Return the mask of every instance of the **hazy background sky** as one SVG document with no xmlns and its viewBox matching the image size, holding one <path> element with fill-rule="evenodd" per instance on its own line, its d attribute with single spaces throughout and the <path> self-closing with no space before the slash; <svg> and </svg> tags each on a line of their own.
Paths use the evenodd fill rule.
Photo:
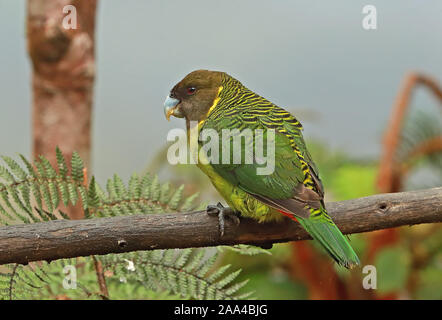
<svg viewBox="0 0 442 320">
<path fill-rule="evenodd" d="M 93 133 L 93 169 L 100 181 L 116 172 L 127 178 L 131 172 L 143 170 L 151 157 L 166 141 L 167 131 L 175 127 L 184 127 L 184 123 L 178 119 L 168 122 L 164 119 L 162 104 L 171 87 L 191 70 L 203 68 L 225 71 L 243 82 L 246 86 L 280 106 L 286 107 L 302 120 L 306 110 L 318 115 L 317 119 L 303 121 L 306 137 L 319 138 L 335 149 L 342 149 L 359 158 L 373 158 L 379 154 L 382 132 L 404 75 L 411 70 L 421 71 L 442 82 L 442 0 L 353 1 L 235 1 L 231 0 L 217 1 L 130 1 L 106 0 L 99 2 L 96 33 L 97 47 L 97 76 L 95 90 Z M 19 152 L 30 156 L 31 142 L 30 133 L 31 117 L 30 64 L 26 53 L 25 30 L 26 1 L 22 0 L 0 0 L 0 153 L 10 155 Z M 376 5 L 378 30 L 365 31 L 362 27 L 362 7 L 368 4 Z M 434 109 L 437 102 L 424 90 L 418 90 L 413 101 L 413 108 Z"/>
</svg>

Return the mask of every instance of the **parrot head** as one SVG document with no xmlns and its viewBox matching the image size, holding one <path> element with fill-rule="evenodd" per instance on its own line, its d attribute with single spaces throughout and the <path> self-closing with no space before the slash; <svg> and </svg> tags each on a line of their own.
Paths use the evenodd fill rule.
<svg viewBox="0 0 442 320">
<path fill-rule="evenodd" d="M 167 120 L 169 120 L 171 115 L 180 118 L 184 118 L 188 121 L 199 121 L 204 120 L 209 112 L 210 108 L 214 103 L 222 83 L 222 72 L 205 70 L 197 70 L 190 73 L 174 86 L 167 97 L 164 104 L 164 110 Z"/>
</svg>

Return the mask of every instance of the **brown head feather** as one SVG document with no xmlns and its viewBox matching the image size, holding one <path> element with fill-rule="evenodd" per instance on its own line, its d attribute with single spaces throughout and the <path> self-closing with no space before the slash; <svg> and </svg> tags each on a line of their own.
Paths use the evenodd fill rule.
<svg viewBox="0 0 442 320">
<path fill-rule="evenodd" d="M 177 84 L 173 88 L 170 93 L 170 97 L 177 99 L 180 101 L 176 107 L 179 113 L 182 117 L 186 118 L 187 122 L 192 121 L 200 121 L 205 119 L 211 106 L 212 106 L 217 96 L 219 88 L 221 85 L 223 72 L 204 70 L 197 70 L 190 73 L 186 76 Z"/>
</svg>

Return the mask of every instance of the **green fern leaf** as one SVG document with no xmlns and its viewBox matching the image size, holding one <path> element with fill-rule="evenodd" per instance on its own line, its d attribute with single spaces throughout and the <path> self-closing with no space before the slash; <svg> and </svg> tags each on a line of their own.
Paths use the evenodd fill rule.
<svg viewBox="0 0 442 320">
<path fill-rule="evenodd" d="M 177 210 L 178 207 L 183 195 L 184 185 L 181 185 L 173 194 L 168 202 L 168 204 L 169 208 L 173 210 Z"/>
<path fill-rule="evenodd" d="M 70 200 L 72 205 L 74 205 L 76 204 L 78 200 L 77 185 L 73 182 L 69 181 L 68 183 L 67 181 L 67 187 L 69 195 Z"/>
<path fill-rule="evenodd" d="M 15 179 L 11 172 L 9 170 L 2 166 L 0 166 L 0 178 L 2 178 L 9 184 L 11 184 L 15 183 Z"/>
<path fill-rule="evenodd" d="M 183 204 L 180 208 L 179 211 L 183 212 L 187 212 L 193 210 L 195 206 L 194 203 L 196 199 L 197 198 L 199 197 L 199 193 L 196 193 L 190 196 L 186 199 L 185 200 Z"/>
<path fill-rule="evenodd" d="M 138 175 L 135 173 L 133 173 L 130 178 L 128 187 L 130 196 L 132 198 L 140 198 L 141 194 L 140 183 Z"/>
<path fill-rule="evenodd" d="M 2 158 L 9 167 L 11 170 L 13 174 L 21 180 L 25 180 L 27 178 L 27 174 L 26 173 L 20 166 L 16 161 L 11 158 L 6 156 L 2 156 Z"/>
<path fill-rule="evenodd" d="M 155 174 L 153 181 L 152 179 L 151 188 L 151 193 L 150 193 L 152 201 L 158 201 L 160 197 L 161 193 L 161 187 L 157 177 Z"/>
<path fill-rule="evenodd" d="M 68 167 L 65 158 L 62 153 L 58 146 L 56 148 L 56 157 L 59 173 L 64 180 L 67 177 L 68 173 Z"/>
<path fill-rule="evenodd" d="M 72 178 L 76 181 L 82 183 L 84 178 L 83 173 L 84 166 L 83 161 L 77 152 L 73 152 L 72 159 L 71 157 L 71 162 L 72 170 L 71 168 Z"/>
<path fill-rule="evenodd" d="M 88 207 L 91 208 L 98 208 L 100 204 L 100 199 L 98 195 L 97 189 L 97 185 L 95 181 L 95 177 L 93 175 L 89 184 L 88 193 Z"/>
</svg>

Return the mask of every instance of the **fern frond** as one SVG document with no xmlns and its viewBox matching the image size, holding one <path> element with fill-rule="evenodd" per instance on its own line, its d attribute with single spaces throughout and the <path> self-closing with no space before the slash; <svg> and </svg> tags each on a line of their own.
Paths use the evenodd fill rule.
<svg viewBox="0 0 442 320">
<path fill-rule="evenodd" d="M 118 175 L 114 175 L 112 179 L 108 179 L 106 185 L 106 191 L 104 192 L 97 183 L 89 185 L 88 194 L 89 213 L 93 215 L 102 216 L 111 216 L 124 215 L 138 213 L 143 213 L 147 214 L 151 213 L 176 212 L 193 206 L 194 201 L 198 195 L 194 195 L 183 200 L 183 195 L 184 185 L 174 190 L 169 183 L 160 184 L 157 175 L 152 179 L 150 174 L 146 174 L 141 177 L 134 173 L 130 178 L 127 186 Z M 91 197 L 95 198 L 91 206 Z"/>
<path fill-rule="evenodd" d="M 71 163 L 72 168 L 71 171 L 72 177 L 75 181 L 79 182 L 83 182 L 84 177 L 83 176 L 83 170 L 84 168 L 83 161 L 79 155 L 78 152 L 73 152 Z"/>
<path fill-rule="evenodd" d="M 187 212 L 195 209 L 196 208 L 195 201 L 199 196 L 199 193 L 195 193 L 187 198 L 181 206 L 179 211 L 183 212 Z"/>
<path fill-rule="evenodd" d="M 56 150 L 56 157 L 58 169 L 59 173 L 62 178 L 66 178 L 68 174 L 68 167 L 65 158 L 62 153 L 59 147 L 57 145 Z"/>
<path fill-rule="evenodd" d="M 105 192 L 92 176 L 86 187 L 83 169 L 83 162 L 77 153 L 72 154 L 70 169 L 60 149 L 57 146 L 55 167 L 42 155 L 31 164 L 23 155 L 19 155 L 24 166 L 9 157 L 2 157 L 6 166 L 0 166 L 0 224 L 7 225 L 20 222 L 25 223 L 54 220 L 68 217 L 59 207 L 61 203 L 74 205 L 81 199 L 86 217 L 98 216 L 98 217 L 140 213 L 151 213 L 187 211 L 197 207 L 195 200 L 198 194 L 183 198 L 184 185 L 175 189 L 168 183 L 161 184 L 157 176 L 132 174 L 127 186 L 117 174 L 108 180 Z M 107 255 L 100 258 L 104 266 L 126 282 L 137 283 L 151 292 L 156 292 L 177 295 L 183 298 L 206 299 L 237 299 L 248 295 L 239 292 L 247 282 L 235 282 L 240 270 L 229 272 L 230 266 L 215 267 L 218 255 L 218 251 L 211 249 L 183 249 L 179 250 L 159 250 Z M 60 288 L 64 275 L 62 271 L 65 265 L 75 263 L 71 258 L 50 263 L 44 262 L 31 263 L 25 266 L 15 264 L 0 266 L 0 299 L 27 299 L 47 297 L 52 298 L 59 294 L 71 297 L 80 297 L 80 293 L 68 292 Z M 83 284 L 79 284 L 83 298 L 99 297 L 98 290 L 91 290 Z M 85 257 L 86 265 L 93 268 L 93 264 L 90 257 Z M 85 273 L 95 276 L 95 272 L 90 271 Z"/>
<path fill-rule="evenodd" d="M 184 298 L 203 299 L 237 299 L 242 296 L 237 292 L 246 285 L 247 281 L 243 281 L 238 283 L 233 283 L 241 271 L 240 269 L 229 273 L 230 265 L 224 266 L 212 272 L 209 272 L 217 258 L 217 252 L 209 258 L 205 257 L 208 250 L 202 249 L 172 249 L 168 250 L 159 250 L 131 253 L 116 255 L 109 255 L 100 257 L 106 269 L 111 269 L 117 277 L 122 277 L 129 282 L 131 281 L 138 282 L 151 289 L 162 291 L 166 290 L 179 295 Z M 133 267 L 130 271 L 127 265 L 127 261 L 133 262 Z"/>
<path fill-rule="evenodd" d="M 86 278 L 79 272 L 84 271 L 93 271 L 91 268 L 92 263 L 85 257 L 86 261 L 80 269 L 77 265 L 77 259 L 66 259 L 55 261 L 48 263 L 44 261 L 31 263 L 27 265 L 11 264 L 0 266 L 0 300 L 45 299 L 69 298 L 74 299 L 82 299 L 94 297 L 99 297 L 95 289 L 91 290 L 87 288 L 93 286 L 90 278 Z M 66 286 L 67 276 L 64 269 L 67 265 L 71 267 L 67 271 L 74 269 L 76 276 L 70 279 L 75 282 L 75 286 Z M 92 277 L 94 281 L 94 272 L 89 272 Z"/>
<path fill-rule="evenodd" d="M 2 156 L 2 158 L 9 167 L 14 175 L 21 179 L 21 180 L 26 179 L 27 175 L 26 173 L 20 166 L 16 161 L 11 158 L 6 156 Z"/>
<path fill-rule="evenodd" d="M 173 193 L 168 202 L 170 208 L 175 211 L 175 209 L 176 211 L 181 200 L 183 195 L 184 185 L 182 185 Z"/>
<path fill-rule="evenodd" d="M 87 187 L 83 185 L 83 162 L 77 153 L 74 153 L 71 160 L 72 165 L 71 174 L 69 176 L 69 169 L 65 159 L 58 147 L 56 151 L 57 169 L 52 165 L 47 158 L 41 156 L 32 163 L 26 159 L 23 155 L 19 154 L 24 166 L 20 165 L 18 162 L 11 158 L 6 156 L 1 157 L 6 166 L 0 166 L 0 224 L 5 225 L 13 224 L 19 222 L 26 223 L 44 221 L 57 218 L 55 212 L 59 212 L 60 216 L 66 216 L 58 208 L 62 202 L 66 207 L 70 204 L 75 205 L 80 198 L 85 211 L 88 207 L 89 200 Z M 50 214 L 41 214 L 45 212 Z"/>
</svg>

